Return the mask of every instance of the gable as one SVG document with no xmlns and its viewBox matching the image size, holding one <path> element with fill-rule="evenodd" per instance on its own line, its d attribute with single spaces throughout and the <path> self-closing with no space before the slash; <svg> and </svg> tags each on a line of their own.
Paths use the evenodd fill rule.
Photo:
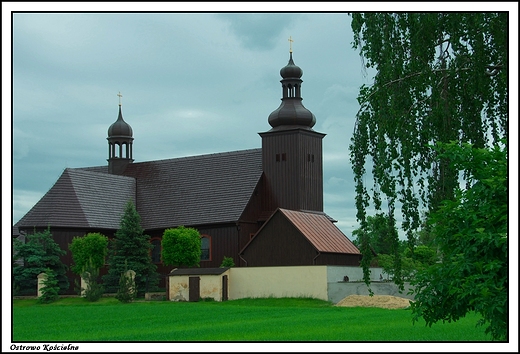
<svg viewBox="0 0 520 354">
<path fill-rule="evenodd" d="M 269 224 L 276 223 L 276 232 L 280 235 L 277 237 L 270 235 L 271 247 L 288 247 L 287 242 L 283 238 L 290 233 L 288 226 L 279 222 L 282 217 L 290 227 L 296 230 L 314 250 L 320 253 L 328 253 L 362 255 L 355 245 L 331 222 L 329 217 L 323 213 L 308 211 L 296 211 L 279 208 L 271 216 L 247 245 L 242 250 L 239 254 L 244 254 L 249 247 L 253 244 L 258 237 L 264 237 L 264 231 L 273 232 Z"/>
<path fill-rule="evenodd" d="M 312 212 L 302 212 L 284 209 L 279 209 L 279 212 L 283 214 L 300 232 L 313 246 L 318 252 L 327 253 L 361 254 L 357 248 L 330 220 L 325 214 Z"/>
</svg>

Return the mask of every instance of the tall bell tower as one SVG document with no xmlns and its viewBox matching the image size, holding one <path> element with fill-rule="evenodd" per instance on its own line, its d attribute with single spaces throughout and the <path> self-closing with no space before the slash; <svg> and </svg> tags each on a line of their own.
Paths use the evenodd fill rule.
<svg viewBox="0 0 520 354">
<path fill-rule="evenodd" d="M 271 192 L 269 197 L 264 202 L 264 210 L 273 211 L 278 207 L 294 210 L 300 210 L 323 211 L 323 171 L 322 140 L 325 135 L 312 129 L 316 122 L 315 115 L 302 105 L 301 91 L 302 77 L 303 73 L 302 69 L 294 64 L 291 45 L 289 63 L 280 70 L 282 89 L 282 101 L 279 107 L 269 115 L 268 122 L 272 127 L 268 132 L 259 133 L 262 139 L 262 161 L 266 188 Z"/>
</svg>

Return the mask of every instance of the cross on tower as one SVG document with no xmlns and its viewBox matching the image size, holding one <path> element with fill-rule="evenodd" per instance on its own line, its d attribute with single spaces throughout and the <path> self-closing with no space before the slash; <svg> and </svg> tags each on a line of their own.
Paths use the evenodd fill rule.
<svg viewBox="0 0 520 354">
<path fill-rule="evenodd" d="M 122 96 L 120 92 L 116 95 L 119 97 L 119 106 L 121 106 L 121 98 Z"/>
<path fill-rule="evenodd" d="M 290 53 L 292 53 L 292 43 L 293 41 L 291 35 L 288 40 L 290 43 Z"/>
</svg>

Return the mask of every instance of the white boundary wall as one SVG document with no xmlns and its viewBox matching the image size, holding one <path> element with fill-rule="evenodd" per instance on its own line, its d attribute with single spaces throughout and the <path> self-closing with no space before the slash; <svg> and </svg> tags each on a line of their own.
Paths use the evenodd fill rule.
<svg viewBox="0 0 520 354">
<path fill-rule="evenodd" d="M 242 267 L 230 269 L 229 284 L 229 299 L 272 297 L 311 297 L 328 301 L 327 288 L 327 266 L 287 266 L 285 267 Z"/>
<path fill-rule="evenodd" d="M 231 268 L 221 275 L 200 275 L 200 297 L 213 297 L 217 301 L 221 301 L 222 293 L 222 276 L 228 274 L 228 299 L 233 300 L 243 298 L 254 298 L 309 297 L 337 303 L 345 297 L 352 294 L 368 295 L 368 289 L 362 280 L 363 274 L 361 267 L 345 266 L 334 266 L 319 265 L 315 266 L 256 267 L 236 267 Z M 376 295 L 390 295 L 408 298 L 413 298 L 406 294 L 410 288 L 407 284 L 405 293 L 399 293 L 396 285 L 390 282 L 381 282 L 382 268 L 371 268 L 371 288 Z M 170 276 L 170 299 L 174 301 L 188 301 L 189 293 L 188 285 L 189 276 Z M 345 276 L 349 277 L 349 281 L 344 281 Z"/>
</svg>

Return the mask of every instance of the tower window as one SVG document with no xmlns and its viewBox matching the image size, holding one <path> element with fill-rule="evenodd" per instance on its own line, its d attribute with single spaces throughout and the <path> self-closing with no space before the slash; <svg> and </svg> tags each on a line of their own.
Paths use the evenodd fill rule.
<svg viewBox="0 0 520 354">
<path fill-rule="evenodd" d="M 280 160 L 280 154 L 276 154 L 276 162 L 279 162 Z"/>
<path fill-rule="evenodd" d="M 282 153 L 282 161 L 286 161 L 286 154 L 284 153 Z"/>
</svg>

